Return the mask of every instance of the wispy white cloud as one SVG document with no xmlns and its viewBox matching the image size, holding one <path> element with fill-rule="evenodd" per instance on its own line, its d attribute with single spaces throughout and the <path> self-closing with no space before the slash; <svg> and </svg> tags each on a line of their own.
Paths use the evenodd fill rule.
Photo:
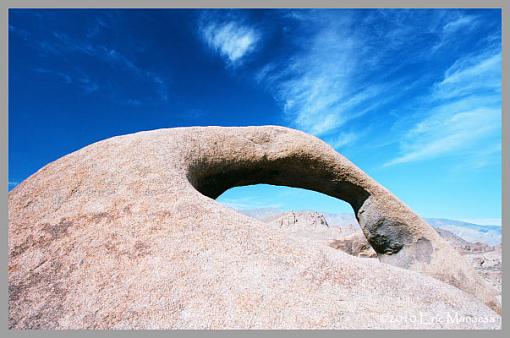
<svg viewBox="0 0 510 338">
<path fill-rule="evenodd" d="M 346 146 L 351 145 L 357 141 L 359 139 L 360 135 L 359 133 L 349 132 L 344 132 L 331 139 L 326 140 L 332 147 L 338 149 L 338 148 L 342 148 Z"/>
<path fill-rule="evenodd" d="M 225 58 L 228 64 L 233 65 L 238 65 L 244 57 L 255 50 L 260 39 L 260 34 L 257 30 L 250 26 L 237 21 L 217 22 L 209 18 L 206 23 L 201 24 L 200 32 L 202 37 L 209 47 Z"/>
<path fill-rule="evenodd" d="M 422 117 L 403 134 L 400 143 L 400 154 L 384 164 L 387 166 L 425 160 L 452 154 L 465 154 L 464 162 L 475 168 L 483 167 L 489 163 L 488 159 L 493 157 L 500 151 L 501 105 L 500 91 L 501 75 L 501 57 L 500 50 L 496 49 L 488 52 L 459 59 L 446 71 L 442 80 L 434 85 L 431 95 L 424 98 L 422 102 L 429 102 L 429 108 Z"/>
<path fill-rule="evenodd" d="M 429 159 L 459 151 L 468 149 L 473 146 L 477 146 L 481 139 L 491 135 L 499 129 L 501 112 L 499 109 L 481 108 L 468 111 L 457 111 L 454 113 L 436 113 L 415 125 L 409 132 L 405 134 L 401 143 L 402 154 L 386 163 L 386 166 Z"/>
<path fill-rule="evenodd" d="M 432 54 L 436 52 L 441 49 L 446 48 L 451 44 L 453 40 L 458 39 L 458 34 L 467 34 L 471 32 L 476 29 L 479 23 L 479 18 L 474 15 L 469 15 L 463 14 L 455 11 L 453 15 L 445 15 L 444 22 L 438 28 L 436 33 L 438 37 L 438 42 L 433 46 L 426 52 Z"/>
<path fill-rule="evenodd" d="M 53 74 L 60 78 L 62 81 L 68 84 L 72 83 L 72 81 L 71 77 L 67 74 L 59 71 L 55 71 L 40 67 L 36 67 L 35 69 L 34 67 L 34 71 L 41 74 Z"/>
<path fill-rule="evenodd" d="M 287 117 L 295 127 L 319 136 L 328 134 L 343 125 L 350 120 L 362 115 L 367 112 L 361 105 L 376 97 L 380 92 L 381 88 L 375 85 L 361 85 L 353 80 L 358 74 L 365 49 L 363 41 L 355 33 L 351 28 L 351 21 L 349 16 L 322 17 L 331 15 L 321 12 L 303 16 L 292 11 L 290 16 L 312 32 L 299 42 L 306 47 L 302 49 L 287 62 L 279 66 L 272 64 L 266 65 L 256 75 L 256 81 L 265 81 L 276 88 L 275 98 L 282 106 Z"/>
<path fill-rule="evenodd" d="M 20 38 L 25 41 L 27 41 L 31 38 L 32 34 L 29 32 L 23 29 L 20 29 L 11 24 L 9 24 L 8 28 L 10 33 L 14 34 Z"/>
<path fill-rule="evenodd" d="M 82 89 L 85 93 L 89 94 L 94 92 L 99 89 L 99 84 L 91 79 L 85 73 L 75 70 L 71 73 L 72 72 L 67 72 L 53 70 L 40 67 L 37 67 L 33 69 L 36 73 L 43 74 L 47 74 L 55 77 L 60 80 L 64 83 L 68 85 L 75 85 Z"/>
<path fill-rule="evenodd" d="M 456 32 L 462 29 L 466 30 L 470 30 L 474 28 L 474 27 L 477 23 L 477 17 L 473 15 L 460 15 L 458 16 L 452 20 L 447 22 L 443 27 L 443 33 L 447 34 L 451 34 Z"/>
<path fill-rule="evenodd" d="M 77 53 L 100 60 L 113 68 L 121 69 L 130 72 L 134 76 L 153 85 L 157 94 L 162 101 L 167 101 L 168 97 L 168 86 L 161 76 L 139 65 L 131 58 L 117 49 L 106 45 L 93 43 L 88 39 L 74 38 L 65 33 L 58 33 L 53 33 L 53 39 L 40 40 L 36 42 L 35 46 L 41 51 L 46 54 L 65 56 L 65 53 Z M 100 86 L 98 82 L 93 80 L 87 75 L 75 66 L 74 69 L 77 74 L 73 75 L 69 73 L 60 72 L 54 72 L 58 77 L 67 78 L 66 83 L 78 84 L 87 93 L 91 93 L 97 91 Z M 102 22 L 101 26 L 106 24 Z"/>
<path fill-rule="evenodd" d="M 482 53 L 464 56 L 452 64 L 441 80 L 428 87 L 434 74 L 415 70 L 409 78 L 404 67 L 419 63 L 428 64 L 434 61 L 437 44 L 444 48 L 455 46 L 455 37 L 462 36 L 479 26 L 479 17 L 460 11 L 399 11 L 374 11 L 365 17 L 353 16 L 351 11 L 290 11 L 286 17 L 298 23 L 298 28 L 292 31 L 294 43 L 299 48 L 284 61 L 273 60 L 260 68 L 254 77 L 256 82 L 267 86 L 284 111 L 286 119 L 291 126 L 319 136 L 335 148 L 342 148 L 360 141 L 366 127 L 383 123 L 383 129 L 396 122 L 382 121 L 378 113 L 387 105 L 418 87 L 431 90 L 422 97 L 415 94 L 412 100 L 420 102 L 418 110 L 413 111 L 408 107 L 400 108 L 399 114 L 386 117 L 396 120 L 397 128 L 390 133 L 379 133 L 375 144 L 383 139 L 385 144 L 397 145 L 401 152 L 384 165 L 388 166 L 462 153 L 470 158 L 470 168 L 486 166 L 497 156 L 497 152 L 488 152 L 498 140 L 501 112 L 499 94 L 501 83 L 501 56 L 497 39 Z M 395 55 L 401 55 L 402 62 L 395 62 Z M 379 29 L 363 29 L 378 24 Z M 294 38 L 300 32 L 305 33 L 299 38 Z M 416 49 L 417 41 L 424 45 Z M 357 122 L 363 117 L 363 126 Z"/>
<path fill-rule="evenodd" d="M 351 11 L 291 11 L 285 16 L 296 24 L 298 28 L 292 31 L 292 41 L 298 48 L 293 54 L 280 61 L 273 61 L 261 67 L 255 75 L 255 82 L 265 84 L 284 111 L 285 118 L 291 126 L 323 138 L 335 146 L 346 145 L 344 137 L 345 129 L 357 119 L 374 111 L 393 100 L 406 91 L 409 84 L 402 77 L 389 80 L 388 74 L 394 71 L 399 64 L 387 62 L 388 55 L 402 43 L 399 39 L 388 39 L 385 45 L 380 44 L 381 37 L 375 37 L 358 27 L 370 24 L 369 18 L 354 17 Z M 384 67 L 385 74 L 372 75 Z M 355 138 L 352 128 L 349 128 L 351 141 Z M 361 26 L 359 20 L 365 20 Z M 389 31 L 398 29 L 393 27 Z"/>
<path fill-rule="evenodd" d="M 497 91 L 501 86 L 501 52 L 493 50 L 482 54 L 464 57 L 456 61 L 446 72 L 442 81 L 436 84 L 434 91 L 434 97 L 442 99 L 474 94 L 478 94 L 482 91 Z"/>
<path fill-rule="evenodd" d="M 116 49 L 101 45 L 93 47 L 87 44 L 80 46 L 79 42 L 75 48 L 78 48 L 87 54 L 96 56 L 107 62 L 114 67 L 120 67 L 129 71 L 137 77 L 153 84 L 161 100 L 167 101 L 168 97 L 168 89 L 165 81 L 160 76 L 155 73 L 137 65 L 136 65 L 134 61 Z"/>
<path fill-rule="evenodd" d="M 93 23 L 87 27 L 87 32 L 86 34 L 87 38 L 92 38 L 98 35 L 104 30 L 108 29 L 109 26 L 105 20 L 99 16 L 95 16 L 94 19 L 94 23 Z M 111 16 L 109 19 L 111 20 Z"/>
</svg>

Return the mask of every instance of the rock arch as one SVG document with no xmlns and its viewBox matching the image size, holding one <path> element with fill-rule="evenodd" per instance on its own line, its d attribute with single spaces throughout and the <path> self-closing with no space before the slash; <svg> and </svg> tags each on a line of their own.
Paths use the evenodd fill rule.
<svg viewBox="0 0 510 338">
<path fill-rule="evenodd" d="M 214 199 L 232 187 L 262 183 L 302 188 L 317 191 L 342 200 L 350 204 L 368 241 L 377 253 L 382 262 L 431 275 L 478 297 L 494 309 L 499 309 L 499 305 L 490 286 L 485 283 L 470 266 L 434 229 L 391 193 L 347 159 L 321 140 L 299 131 L 275 126 L 228 128 L 216 128 L 217 133 L 211 133 L 211 139 L 203 138 L 199 152 L 188 163 L 186 174 L 190 182 L 196 190 L 206 196 Z"/>
<path fill-rule="evenodd" d="M 258 183 L 293 186 L 318 191 L 346 201 L 351 204 L 367 238 L 383 262 L 432 276 L 467 292 L 499 312 L 500 305 L 493 291 L 476 273 L 473 268 L 426 223 L 388 191 L 328 145 L 313 136 L 284 127 L 265 126 L 240 128 L 204 127 L 162 129 L 115 137 L 92 144 L 50 163 L 9 192 L 9 326 L 18 328 L 157 327 L 250 327 L 253 306 L 260 306 L 262 328 L 279 319 L 282 327 L 293 327 L 291 316 L 277 319 L 271 309 L 280 305 L 280 297 L 263 297 L 259 294 L 248 294 L 244 284 L 261 275 L 261 265 L 267 269 L 260 289 L 254 284 L 249 290 L 255 292 L 291 293 L 285 301 L 296 311 L 311 310 L 302 297 L 322 299 L 323 313 L 332 326 L 350 326 L 335 315 L 337 310 L 328 289 L 314 287 L 314 274 L 326 278 L 332 289 L 347 296 L 367 292 L 371 297 L 354 298 L 368 307 L 377 307 L 377 311 L 404 311 L 400 298 L 409 304 L 416 304 L 416 310 L 430 307 L 430 298 L 437 308 L 465 310 L 469 313 L 481 311 L 472 297 L 431 278 L 383 264 L 367 263 L 348 255 L 340 255 L 332 249 L 285 241 L 282 234 L 263 228 L 260 223 L 219 204 L 214 199 L 230 187 Z M 234 296 L 243 307 L 232 307 L 228 317 L 222 310 L 208 311 L 220 302 L 227 308 Z M 289 292 L 287 283 L 279 283 L 283 274 L 300 283 L 302 292 Z M 211 303 L 194 302 L 206 293 L 211 296 Z M 380 299 L 388 292 L 394 296 L 395 302 Z M 383 325 L 378 317 L 371 316 L 374 326 Z M 347 282 L 341 277 L 346 272 L 355 283 Z M 227 285 L 231 290 L 226 301 L 223 291 Z M 186 306 L 196 310 L 190 319 Z M 240 284 L 230 285 L 232 278 L 238 278 Z M 315 325 L 311 317 L 307 322 L 311 328 Z"/>
</svg>

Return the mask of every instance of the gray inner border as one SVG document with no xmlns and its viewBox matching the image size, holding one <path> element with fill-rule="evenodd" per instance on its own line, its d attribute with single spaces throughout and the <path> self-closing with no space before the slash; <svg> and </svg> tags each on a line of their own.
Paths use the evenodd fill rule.
<svg viewBox="0 0 510 338">
<path fill-rule="evenodd" d="M 484 336 L 492 335 L 503 336 L 507 326 L 503 320 L 503 330 L 490 332 L 486 331 L 343 331 L 281 331 L 277 330 L 259 331 L 139 331 L 17 331 L 7 329 L 8 305 L 8 209 L 7 205 L 8 177 L 8 8 L 15 8 L 502 8 L 502 126 L 503 130 L 502 145 L 502 172 L 503 176 L 502 203 L 503 248 L 507 246 L 506 227 L 510 226 L 509 211 L 505 207 L 510 199 L 510 193 L 508 176 L 510 169 L 509 145 L 510 141 L 510 121 L 508 117 L 509 99 L 508 93 L 509 85 L 508 71 L 510 60 L 508 52 L 508 34 L 510 34 L 510 24 L 507 17 L 508 0 L 430 0 L 426 1 L 380 0 L 345 0 L 339 1 L 327 0 L 160 0 L 30 0 L 8 0 L 0 2 L 0 59 L 0 76 L 2 80 L 0 86 L 0 101 L 1 105 L 0 118 L 0 188 L 1 234 L 2 248 L 0 256 L 0 267 L 2 271 L 0 279 L 0 300 L 3 305 L 0 310 L 2 336 L 49 336 L 55 334 L 62 334 L 75 336 L 102 335 L 126 336 L 151 335 L 193 336 L 198 334 L 211 336 L 236 335 L 292 336 L 325 335 L 387 336 L 418 336 L 431 333 L 435 336 L 479 335 Z M 503 249 L 503 281 L 507 280 L 509 274 L 506 268 L 507 251 Z M 506 295 L 505 282 L 503 284 L 503 303 Z M 503 319 L 506 313 L 504 305 Z"/>
</svg>

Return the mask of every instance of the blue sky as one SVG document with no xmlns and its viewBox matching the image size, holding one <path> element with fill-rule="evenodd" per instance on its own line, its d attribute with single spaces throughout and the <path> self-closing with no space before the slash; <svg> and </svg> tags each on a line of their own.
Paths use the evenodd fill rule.
<svg viewBox="0 0 510 338">
<path fill-rule="evenodd" d="M 393 192 L 421 215 L 496 223 L 501 216 L 501 10 L 137 10 L 18 10 L 9 11 L 9 185 L 10 189 L 48 163 L 91 143 L 113 136 L 144 130 L 181 126 L 237 126 L 274 124 L 300 129 L 324 140 Z M 220 201 L 239 208 L 270 207 L 338 212 L 351 211 L 346 204 L 317 193 L 295 189 L 261 185 L 231 189 L 220 197 Z"/>
</svg>

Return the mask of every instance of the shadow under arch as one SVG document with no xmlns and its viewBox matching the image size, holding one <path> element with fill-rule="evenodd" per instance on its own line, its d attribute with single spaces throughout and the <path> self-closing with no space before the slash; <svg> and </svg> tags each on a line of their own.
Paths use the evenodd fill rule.
<svg viewBox="0 0 510 338">
<path fill-rule="evenodd" d="M 266 157 L 254 161 L 238 162 L 227 164 L 217 164 L 209 166 L 207 170 L 192 170 L 193 183 L 194 187 L 205 196 L 216 199 L 226 191 L 235 187 L 265 184 L 305 189 L 328 195 L 346 202 L 351 206 L 356 214 L 363 203 L 370 195 L 364 188 L 347 181 L 338 181 L 332 173 L 328 171 L 327 165 L 321 164 L 314 159 L 300 157 L 296 158 L 290 157 L 271 162 Z"/>
<path fill-rule="evenodd" d="M 192 164 L 188 171 L 188 178 L 190 182 L 199 192 L 208 197 L 215 199 L 229 189 L 234 187 L 261 184 L 267 184 L 305 189 L 328 195 L 346 202 L 351 206 L 358 221 L 368 241 L 377 253 L 381 255 L 392 255 L 397 253 L 406 245 L 410 245 L 418 239 L 403 222 L 393 217 L 388 217 L 373 200 L 375 189 L 371 192 L 364 177 L 364 173 L 344 158 L 325 156 L 315 149 L 308 149 L 304 146 L 300 151 L 280 152 L 276 149 L 267 148 L 257 156 L 221 157 L 210 156 L 199 159 Z M 391 264 L 408 267 L 410 257 L 405 260 L 397 260 Z"/>
</svg>

